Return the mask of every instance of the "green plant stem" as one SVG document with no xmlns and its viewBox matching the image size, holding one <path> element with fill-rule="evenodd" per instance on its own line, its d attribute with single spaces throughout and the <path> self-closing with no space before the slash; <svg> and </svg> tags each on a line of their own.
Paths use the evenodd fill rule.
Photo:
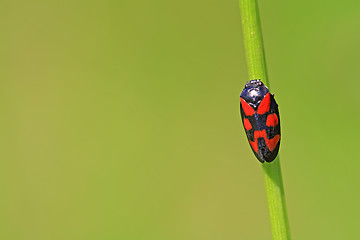
<svg viewBox="0 0 360 240">
<path fill-rule="evenodd" d="M 249 75 L 250 79 L 260 79 L 270 88 L 269 84 L 265 59 L 262 36 L 257 0 L 239 0 L 242 19 L 244 37 L 245 49 Z M 265 182 L 265 186 L 269 211 L 270 215 L 271 227 L 274 240 L 291 240 L 287 213 L 280 165 L 279 156 L 272 162 L 262 164 Z"/>
</svg>

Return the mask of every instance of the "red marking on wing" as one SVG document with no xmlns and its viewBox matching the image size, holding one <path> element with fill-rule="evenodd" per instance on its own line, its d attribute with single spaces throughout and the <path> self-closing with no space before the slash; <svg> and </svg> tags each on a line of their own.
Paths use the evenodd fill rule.
<svg viewBox="0 0 360 240">
<path fill-rule="evenodd" d="M 247 131 L 248 131 L 252 129 L 252 126 L 250 122 L 247 118 L 244 118 L 243 121 L 244 126 Z"/>
<path fill-rule="evenodd" d="M 255 142 L 249 141 L 250 144 L 253 150 L 257 153 L 258 153 L 258 146 L 257 139 L 255 139 Z"/>
<path fill-rule="evenodd" d="M 255 114 L 255 110 L 242 98 L 240 96 L 241 102 L 241 103 L 243 110 L 245 114 L 245 115 L 250 116 L 254 115 Z"/>
<path fill-rule="evenodd" d="M 261 102 L 257 110 L 258 115 L 259 114 L 263 114 L 269 111 L 270 107 L 270 93 L 267 93 Z"/>
<path fill-rule="evenodd" d="M 274 126 L 278 125 L 278 119 L 277 114 L 273 113 L 273 114 L 268 115 L 266 122 L 266 125 L 269 127 L 276 127 Z"/>
<path fill-rule="evenodd" d="M 275 148 L 280 139 L 280 135 L 276 135 L 274 138 L 270 139 L 265 138 L 265 140 L 266 144 L 270 151 L 273 151 Z"/>
<path fill-rule="evenodd" d="M 256 153 L 258 152 L 258 138 L 262 138 L 264 139 L 267 146 L 270 151 L 273 151 L 275 148 L 280 139 L 280 135 L 276 135 L 274 138 L 270 139 L 267 138 L 267 135 L 265 130 L 260 130 L 258 131 L 254 131 L 254 137 L 255 141 L 254 142 L 250 141 L 249 142 L 251 146 Z"/>
</svg>

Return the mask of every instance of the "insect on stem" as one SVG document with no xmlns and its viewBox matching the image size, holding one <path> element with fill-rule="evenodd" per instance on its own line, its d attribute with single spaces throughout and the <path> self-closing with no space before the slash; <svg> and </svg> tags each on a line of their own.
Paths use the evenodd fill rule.
<svg viewBox="0 0 360 240">
<path fill-rule="evenodd" d="M 280 140 L 280 118 L 276 102 L 270 93 L 264 92 L 260 86 L 253 86 L 257 92 L 257 98 L 251 98 L 251 94 L 242 93 L 241 106 L 241 115 L 244 126 L 251 148 L 259 160 L 264 163 L 262 165 L 264 174 L 265 186 L 270 217 L 273 240 L 291 240 L 287 213 L 279 157 L 277 156 Z M 269 87 L 262 36 L 257 0 L 239 0 L 242 20 L 243 33 L 247 65 L 250 79 L 259 79 Z M 270 103 L 264 100 L 269 93 Z M 256 121 L 251 117 L 257 115 Z"/>
</svg>

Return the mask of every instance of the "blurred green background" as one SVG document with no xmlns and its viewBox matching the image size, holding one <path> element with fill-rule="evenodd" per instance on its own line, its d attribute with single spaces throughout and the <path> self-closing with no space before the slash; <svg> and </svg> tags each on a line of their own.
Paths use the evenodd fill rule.
<svg viewBox="0 0 360 240">
<path fill-rule="evenodd" d="M 239 118 L 239 94 L 248 79 L 243 46 L 240 13 L 237 1 L 160 1 L 0 1 L 0 110 L 0 156 L 0 238 L 12 240 L 105 239 L 166 240 L 271 239 L 270 227 L 261 166 L 250 150 Z M 260 9 L 271 88 L 279 104 L 282 124 L 282 143 L 280 152 L 290 223 L 293 239 L 355 239 L 359 237 L 360 189 L 359 162 L 360 112 L 359 84 L 360 1 L 267 1 L 259 0 Z"/>
</svg>

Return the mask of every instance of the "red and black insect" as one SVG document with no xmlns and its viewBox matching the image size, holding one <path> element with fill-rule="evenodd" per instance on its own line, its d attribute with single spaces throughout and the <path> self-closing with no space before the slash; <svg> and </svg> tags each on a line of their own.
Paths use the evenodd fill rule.
<svg viewBox="0 0 360 240">
<path fill-rule="evenodd" d="M 240 110 L 243 123 L 251 148 L 259 161 L 263 163 L 264 161 L 269 162 L 273 161 L 278 154 L 280 142 L 280 121 L 278 107 L 273 94 L 270 94 L 269 89 L 259 80 L 255 79 L 248 82 L 240 95 Z"/>
</svg>

